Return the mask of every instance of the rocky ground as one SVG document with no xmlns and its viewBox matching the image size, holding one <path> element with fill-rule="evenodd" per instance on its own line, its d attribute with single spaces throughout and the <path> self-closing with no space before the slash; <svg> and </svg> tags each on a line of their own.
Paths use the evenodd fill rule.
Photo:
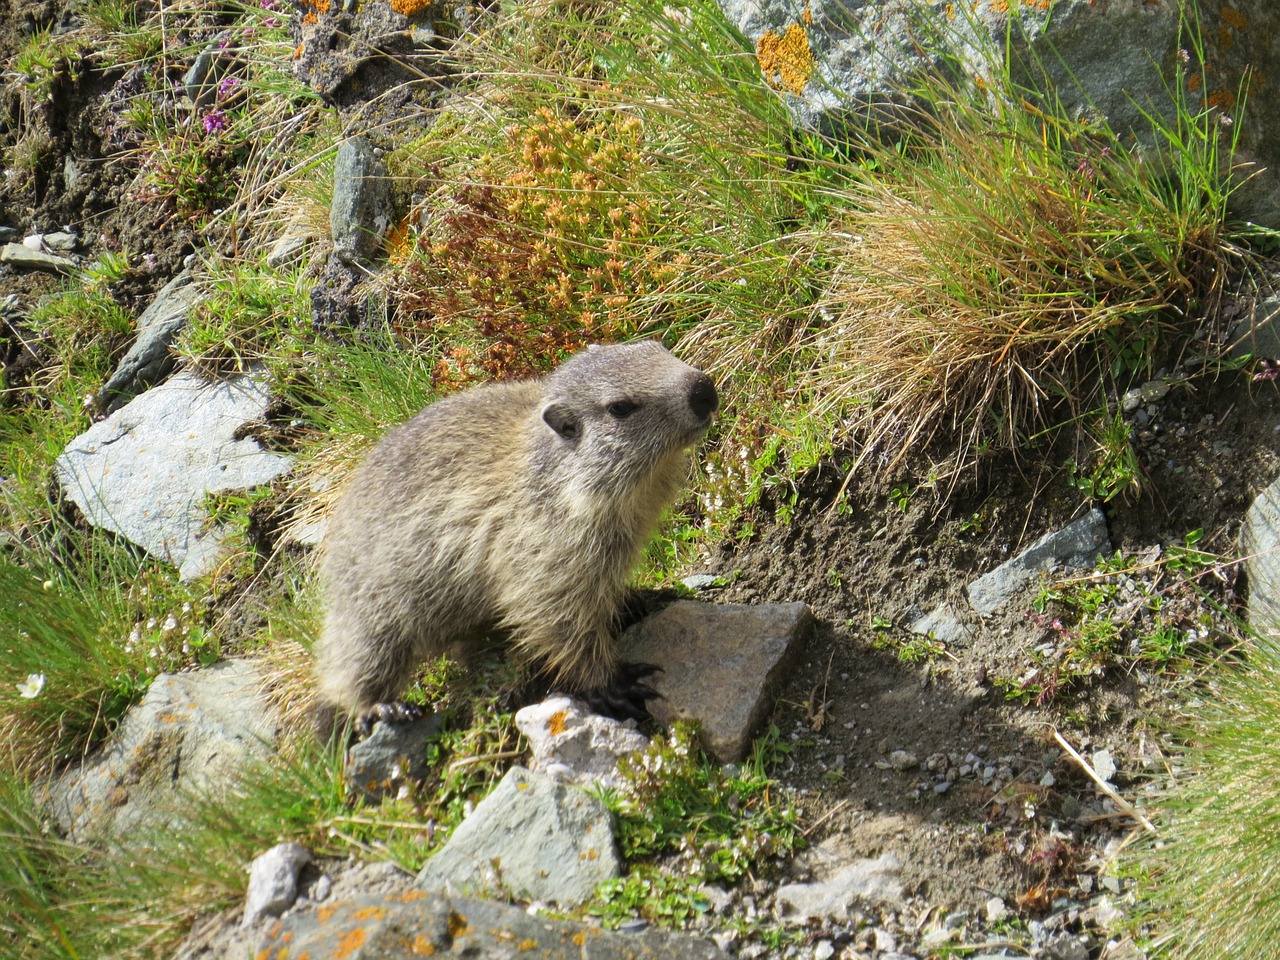
<svg viewBox="0 0 1280 960">
<path fill-rule="evenodd" d="M 1132 916 L 1140 897 L 1122 854 L 1148 831 L 1133 812 L 1166 769 L 1162 721 L 1196 670 L 1178 657 L 1157 664 L 1119 650 L 1076 678 L 1063 659 L 1080 630 L 1061 603 L 1032 606 L 1051 580 L 1039 576 L 989 614 L 975 612 L 967 588 L 973 582 L 1094 507 L 1061 467 L 1072 451 L 1061 450 L 1036 463 L 992 459 L 957 486 L 919 484 L 906 474 L 869 481 L 828 464 L 804 476 L 794 490 L 774 489 L 696 571 L 717 578 L 700 596 L 717 603 L 805 602 L 818 622 L 769 715 L 789 751 L 774 775 L 801 797 L 809 849 L 772 874 L 710 893 L 713 910 L 694 925 L 739 957 L 892 958 L 959 952 L 971 956 L 1044 956 L 1060 960 L 1140 957 Z M 1142 472 L 1141 493 L 1102 505 L 1109 548 L 1132 561 L 1095 581 L 1115 586 L 1098 616 L 1126 627 L 1126 644 L 1154 622 L 1140 595 L 1162 597 L 1162 620 L 1208 651 L 1231 642 L 1221 613 L 1210 611 L 1188 577 L 1227 612 L 1241 612 L 1245 588 L 1237 564 L 1240 526 L 1249 503 L 1279 474 L 1280 397 L 1273 382 L 1226 370 L 1215 376 L 1186 358 L 1157 373 L 1161 388 L 1135 400 L 1127 414 Z M 0 240 L 70 231 L 70 254 L 88 259 L 125 248 L 143 266 L 111 291 L 126 309 L 138 313 L 198 247 L 231 250 L 236 238 L 217 232 L 207 237 L 143 190 L 127 143 L 113 142 L 112 110 L 131 87 L 128 67 L 99 70 L 87 62 L 59 73 L 44 112 L 40 161 L 0 182 Z M 19 318 L 60 282 L 58 266 L 23 264 L 17 250 L 0 271 L 6 318 Z M 69 10 L 49 1 L 11 4 L 0 13 L 0 60 L 7 60 L 34 27 L 57 26 Z M 408 890 L 410 878 L 383 867 L 330 864 L 308 867 L 307 884 L 327 872 L 333 884 L 380 895 Z M 0 332 L 7 385 L 22 384 L 41 356 L 40 334 L 14 321 Z M 1219 354 L 1239 321 L 1252 317 L 1261 294 L 1242 286 L 1205 324 L 1202 341 Z M 776 948 L 729 931 L 734 918 L 778 917 L 807 933 L 803 943 Z M 236 936 L 225 918 L 195 932 L 191 949 L 215 954 Z M 1 133 L 12 148 L 27 102 L 10 86 L 0 96 L 10 121 Z M 1198 529 L 1197 551 L 1215 555 L 1187 575 L 1169 561 Z"/>
</svg>

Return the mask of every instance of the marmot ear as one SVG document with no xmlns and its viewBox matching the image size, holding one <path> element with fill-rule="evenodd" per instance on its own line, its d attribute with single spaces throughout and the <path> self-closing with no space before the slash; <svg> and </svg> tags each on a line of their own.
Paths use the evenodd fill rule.
<svg viewBox="0 0 1280 960">
<path fill-rule="evenodd" d="M 581 429 L 579 421 L 573 417 L 567 408 L 561 404 L 553 402 L 543 407 L 542 418 L 558 435 L 569 440 L 577 439 Z"/>
</svg>

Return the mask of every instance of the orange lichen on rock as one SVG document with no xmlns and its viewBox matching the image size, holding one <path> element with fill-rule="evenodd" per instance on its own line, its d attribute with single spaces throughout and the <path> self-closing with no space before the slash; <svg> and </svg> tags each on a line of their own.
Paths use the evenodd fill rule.
<svg viewBox="0 0 1280 960">
<path fill-rule="evenodd" d="M 394 11 L 407 17 L 412 17 L 418 14 L 432 6 L 434 0 L 391 0 L 391 6 Z"/>
<path fill-rule="evenodd" d="M 1221 10 L 1221 19 L 1227 26 L 1238 30 L 1245 29 L 1247 25 L 1247 21 L 1243 15 L 1233 8 L 1224 6 Z"/>
<path fill-rule="evenodd" d="M 813 71 L 814 61 L 807 34 L 803 26 L 793 22 L 782 35 L 768 30 L 759 39 L 756 46 L 757 57 L 766 81 L 775 88 L 783 88 L 796 95 L 803 92 Z"/>
<path fill-rule="evenodd" d="M 547 726 L 548 733 L 554 736 L 563 733 L 567 728 L 565 723 L 567 714 L 563 709 L 552 714 L 548 721 Z"/>
</svg>

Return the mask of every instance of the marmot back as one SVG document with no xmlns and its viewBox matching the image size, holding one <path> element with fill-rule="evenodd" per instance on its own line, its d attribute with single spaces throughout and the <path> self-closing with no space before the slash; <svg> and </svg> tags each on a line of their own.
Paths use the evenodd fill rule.
<svg viewBox="0 0 1280 960">
<path fill-rule="evenodd" d="M 482 386 L 438 401 L 383 437 L 352 476 L 329 521 L 320 567 L 328 611 L 317 649 L 319 692 L 326 706 L 354 713 L 397 699 L 421 660 L 442 654 L 450 644 L 500 629 L 508 632 L 519 657 L 545 671 L 562 690 L 587 695 L 610 689 L 619 668 L 614 632 L 628 577 L 667 503 L 688 474 L 687 450 L 703 436 L 719 403 L 711 378 L 678 360 L 657 342 L 591 347 L 573 357 L 544 379 Z"/>
</svg>

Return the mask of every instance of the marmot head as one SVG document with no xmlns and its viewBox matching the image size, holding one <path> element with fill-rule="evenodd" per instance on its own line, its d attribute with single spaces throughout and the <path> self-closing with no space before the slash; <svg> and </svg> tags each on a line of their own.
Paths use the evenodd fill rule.
<svg viewBox="0 0 1280 960">
<path fill-rule="evenodd" d="M 718 407 L 718 395 L 711 377 L 677 359 L 656 340 L 624 345 L 593 346 L 569 359 L 546 379 L 541 419 L 553 434 L 551 447 L 563 457 L 572 457 L 584 466 L 590 486 L 598 490 L 638 483 L 663 462 L 696 442 L 705 434 Z"/>
</svg>

